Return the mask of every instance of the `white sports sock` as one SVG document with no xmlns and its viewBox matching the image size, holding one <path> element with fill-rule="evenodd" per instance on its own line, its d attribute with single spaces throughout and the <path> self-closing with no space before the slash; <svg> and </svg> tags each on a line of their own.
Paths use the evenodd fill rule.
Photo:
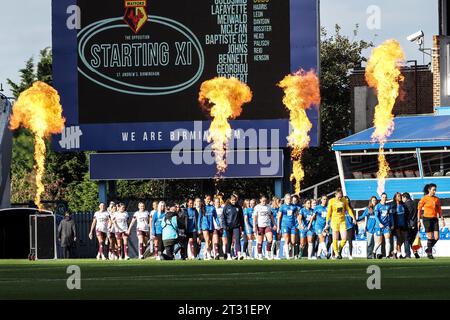
<svg viewBox="0 0 450 320">
<path fill-rule="evenodd" d="M 284 244 L 284 250 L 285 258 L 288 258 L 290 254 L 289 248 L 289 244 Z"/>
<path fill-rule="evenodd" d="M 319 245 L 319 257 L 322 253 L 327 254 L 327 250 L 325 242 L 320 242 Z"/>
<path fill-rule="evenodd" d="M 390 240 L 387 240 L 385 244 L 385 249 L 387 258 L 389 256 L 390 256 L 391 247 Z"/>
<path fill-rule="evenodd" d="M 313 249 L 313 245 L 312 243 L 308 243 L 308 258 L 311 258 L 312 256 Z"/>
<path fill-rule="evenodd" d="M 248 243 L 248 255 L 249 257 L 253 257 L 253 240 L 249 240 Z"/>
</svg>

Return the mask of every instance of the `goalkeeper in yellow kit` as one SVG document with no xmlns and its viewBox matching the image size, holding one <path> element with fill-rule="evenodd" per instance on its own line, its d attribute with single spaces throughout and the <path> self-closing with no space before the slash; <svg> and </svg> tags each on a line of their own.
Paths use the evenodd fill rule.
<svg viewBox="0 0 450 320">
<path fill-rule="evenodd" d="M 333 245 L 333 250 L 337 259 L 342 259 L 341 252 L 346 243 L 347 239 L 347 231 L 345 215 L 347 211 L 353 221 L 353 223 L 356 224 L 356 220 L 352 210 L 346 198 L 343 197 L 342 189 L 338 188 L 335 193 L 335 197 L 330 200 L 328 204 L 327 214 L 326 221 L 326 225 L 325 229 L 327 229 L 331 226 L 332 231 Z M 339 235 L 341 239 L 339 244 Z"/>
</svg>

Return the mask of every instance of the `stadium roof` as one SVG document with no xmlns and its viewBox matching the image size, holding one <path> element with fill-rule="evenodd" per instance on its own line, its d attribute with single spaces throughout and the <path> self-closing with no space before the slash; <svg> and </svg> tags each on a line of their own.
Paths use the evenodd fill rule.
<svg viewBox="0 0 450 320">
<path fill-rule="evenodd" d="M 450 115 L 441 115 L 439 116 L 429 115 L 427 116 L 419 116 L 399 117 L 394 119 L 395 127 L 394 131 L 387 140 L 384 148 L 410 148 L 433 147 L 439 147 L 450 146 Z M 371 136 L 374 131 L 373 127 L 340 140 L 333 144 L 333 150 L 337 151 L 375 149 L 379 149 L 379 143 L 371 143 Z"/>
</svg>

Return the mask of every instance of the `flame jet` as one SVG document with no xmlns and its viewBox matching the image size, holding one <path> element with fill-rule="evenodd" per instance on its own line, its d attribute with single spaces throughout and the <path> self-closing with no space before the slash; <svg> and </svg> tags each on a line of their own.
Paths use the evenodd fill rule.
<svg viewBox="0 0 450 320">
<path fill-rule="evenodd" d="M 231 127 L 228 120 L 237 118 L 242 113 L 242 104 L 249 103 L 252 99 L 252 93 L 249 87 L 235 78 L 217 77 L 202 83 L 199 94 L 199 101 L 203 109 L 210 114 L 212 121 L 209 129 L 208 142 L 212 142 L 212 149 L 214 154 L 217 170 L 216 178 L 219 178 L 225 171 L 227 167 L 226 156 L 226 152 L 228 145 L 228 139 L 231 138 Z"/>
<path fill-rule="evenodd" d="M 284 91 L 283 103 L 289 111 L 290 115 L 290 122 L 291 132 L 287 138 L 288 144 L 291 148 L 291 157 L 293 161 L 293 171 L 290 178 L 295 184 L 295 193 L 299 195 L 301 183 L 304 177 L 304 172 L 301 160 L 304 149 L 308 147 L 310 140 L 309 132 L 312 126 L 305 111 L 312 106 L 320 104 L 320 92 L 319 79 L 314 71 L 305 72 L 304 70 L 300 70 L 295 73 L 288 75 L 278 84 Z"/>
<path fill-rule="evenodd" d="M 35 172 L 36 193 L 34 201 L 38 208 L 42 210 L 41 196 L 45 189 L 42 180 L 45 170 L 46 145 L 45 141 L 51 134 L 61 133 L 64 127 L 65 120 L 62 116 L 62 107 L 60 103 L 60 97 L 55 89 L 43 82 L 37 81 L 29 88 L 21 93 L 13 106 L 12 113 L 10 120 L 10 129 L 14 130 L 22 126 L 30 130 L 34 137 L 34 146 Z"/>
<path fill-rule="evenodd" d="M 378 47 L 374 49 L 367 64 L 365 76 L 369 86 L 377 89 L 378 104 L 375 108 L 374 123 L 375 130 L 372 136 L 372 142 L 379 142 L 379 147 L 377 180 L 378 180 L 377 192 L 380 196 L 385 190 L 385 180 L 389 172 L 390 168 L 385 156 L 384 145 L 388 137 L 392 134 L 394 127 L 393 115 L 392 111 L 399 93 L 400 82 L 404 79 L 401 73 L 401 63 L 405 58 L 404 53 L 398 41 L 392 39 L 386 41 Z"/>
</svg>

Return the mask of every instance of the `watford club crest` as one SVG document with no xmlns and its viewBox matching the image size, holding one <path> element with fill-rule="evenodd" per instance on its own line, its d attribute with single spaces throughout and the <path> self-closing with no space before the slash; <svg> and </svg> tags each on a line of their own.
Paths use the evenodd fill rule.
<svg viewBox="0 0 450 320">
<path fill-rule="evenodd" d="M 134 33 L 138 33 L 140 29 L 144 26 L 148 19 L 147 10 L 147 0 L 125 0 L 125 9 L 124 20 L 130 27 Z"/>
</svg>

